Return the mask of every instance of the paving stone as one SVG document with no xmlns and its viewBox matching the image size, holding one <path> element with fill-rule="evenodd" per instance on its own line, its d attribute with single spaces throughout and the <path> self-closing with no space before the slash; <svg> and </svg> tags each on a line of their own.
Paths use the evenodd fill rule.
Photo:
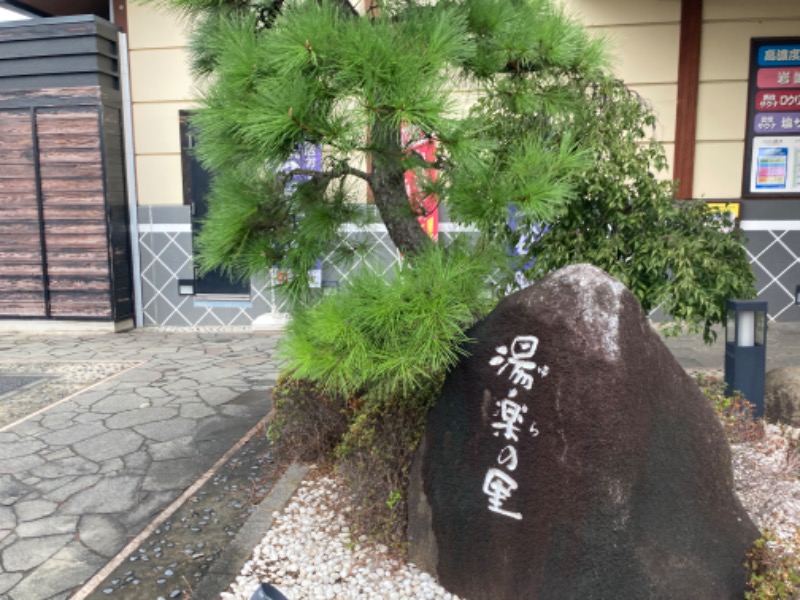
<svg viewBox="0 0 800 600">
<path fill-rule="evenodd" d="M 71 515 L 56 515 L 37 520 L 21 523 L 17 526 L 15 531 L 20 538 L 26 538 L 39 537 L 57 534 L 66 533 L 74 534 L 77 530 L 78 517 Z"/>
<path fill-rule="evenodd" d="M 63 445 L 71 445 L 83 440 L 96 437 L 107 431 L 105 427 L 98 423 L 86 423 L 84 424 L 78 424 L 68 428 L 54 432 L 49 433 L 46 438 L 48 443 L 52 446 Z"/>
<path fill-rule="evenodd" d="M 175 459 L 153 463 L 148 470 L 142 485 L 142 489 L 148 491 L 158 491 L 180 489 L 187 487 L 195 479 L 206 471 L 213 464 L 206 457 L 197 456 L 189 458 Z"/>
<path fill-rule="evenodd" d="M 49 491 L 43 495 L 45 498 L 60 502 L 65 501 L 73 495 L 94 485 L 103 478 L 99 475 L 84 475 L 86 476 L 73 477 L 69 482 L 64 485 Z"/>
<path fill-rule="evenodd" d="M 10 591 L 9 595 L 12 600 L 31 600 L 41 598 L 60 598 L 64 592 L 69 592 L 86 582 L 91 576 L 105 564 L 105 559 L 99 557 L 77 543 L 72 543 L 55 554 L 52 558 L 28 575 Z"/>
<path fill-rule="evenodd" d="M 0 506 L 0 529 L 13 529 L 17 523 L 17 519 L 15 511 L 10 507 L 4 506 Z"/>
<path fill-rule="evenodd" d="M 166 421 L 177 416 L 178 412 L 177 408 L 161 408 L 147 407 L 123 412 L 113 415 L 106 420 L 106 425 L 111 429 L 126 429 L 148 423 Z"/>
<path fill-rule="evenodd" d="M 50 479 L 46 479 L 36 484 L 36 489 L 43 494 L 47 493 L 62 487 L 77 479 L 75 476 L 66 476 Z"/>
<path fill-rule="evenodd" d="M 153 460 L 160 461 L 171 459 L 188 457 L 196 454 L 197 450 L 192 436 L 185 436 L 164 442 L 157 442 L 150 444 L 148 450 Z"/>
<path fill-rule="evenodd" d="M 33 454 L 40 450 L 46 446 L 44 441 L 32 439 L 26 439 L 22 440 L 11 440 L 7 442 L 0 443 L 0 461 L 3 461 L 14 458 Z"/>
<path fill-rule="evenodd" d="M 5 571 L 17 572 L 30 570 L 44 562 L 67 544 L 73 538 L 73 534 L 63 534 L 29 539 L 20 539 L 3 550 L 0 556 Z M 46 596 L 29 596 L 29 598 L 42 597 Z"/>
<path fill-rule="evenodd" d="M 70 457 L 76 454 L 69 448 L 60 448 L 53 451 L 40 452 L 39 454 L 48 461 L 52 461 Z"/>
<path fill-rule="evenodd" d="M 123 458 L 126 470 L 130 473 L 135 473 L 139 472 L 144 473 L 152 461 L 151 457 L 146 450 L 140 450 Z"/>
<path fill-rule="evenodd" d="M 115 458 L 105 461 L 101 464 L 100 473 L 103 474 L 112 474 L 123 473 L 125 466 L 123 460 L 119 458 Z"/>
<path fill-rule="evenodd" d="M 4 532 L 3 536 L 0 540 L 0 551 L 1 551 L 12 544 L 17 541 L 18 537 L 13 531 L 6 533 Z"/>
<path fill-rule="evenodd" d="M 115 414 L 124 411 L 138 409 L 145 400 L 145 399 L 137 393 L 129 392 L 128 394 L 122 395 L 115 394 L 94 403 L 90 406 L 93 412 L 109 414 Z"/>
<path fill-rule="evenodd" d="M 176 418 L 169 421 L 149 423 L 134 427 L 135 431 L 151 439 L 163 442 L 175 438 L 191 434 L 196 429 L 196 421 L 188 419 Z"/>
<path fill-rule="evenodd" d="M 142 436 L 133 431 L 125 430 L 120 431 L 109 431 L 89 440 L 85 440 L 74 445 L 73 447 L 76 452 L 87 459 L 95 461 L 105 460 L 133 453 L 140 448 L 144 440 Z"/>
<path fill-rule="evenodd" d="M 97 473 L 99 469 L 98 464 L 80 456 L 72 456 L 70 457 L 48 462 L 40 467 L 30 470 L 33 475 L 44 478 L 52 478 L 76 475 L 87 475 Z"/>
<path fill-rule="evenodd" d="M 193 402 L 189 403 L 182 403 L 180 407 L 180 416 L 185 418 L 198 419 L 216 414 L 216 411 L 205 404 L 198 402 Z"/>
<path fill-rule="evenodd" d="M 113 557 L 127 542 L 126 530 L 115 518 L 106 515 L 88 514 L 81 517 L 78 526 L 78 533 L 80 541 L 92 551 L 108 558 Z"/>
<path fill-rule="evenodd" d="M 198 391 L 198 395 L 203 401 L 212 406 L 216 406 L 229 401 L 237 395 L 236 393 L 229 388 L 208 386 Z"/>
<path fill-rule="evenodd" d="M 18 573 L 0 573 L 0 594 L 4 594 L 6 592 L 19 582 L 22 578 L 22 575 Z"/>
<path fill-rule="evenodd" d="M 58 506 L 56 502 L 40 499 L 35 500 L 25 501 L 16 503 L 13 508 L 15 514 L 20 522 L 30 521 L 40 519 L 52 514 Z"/>
<path fill-rule="evenodd" d="M 108 513 L 115 513 L 128 511 L 138 503 L 137 491 L 141 481 L 139 477 L 122 476 L 101 479 L 91 487 L 75 494 L 61 507 L 64 514 Z"/>
<path fill-rule="evenodd" d="M 6 432 L 0 432 L 0 445 L 8 442 L 16 442 L 21 439 L 18 434 L 13 432 L 8 431 Z"/>
<path fill-rule="evenodd" d="M 61 412 L 50 410 L 44 416 L 41 422 L 41 425 L 52 430 L 57 430 L 65 428 L 71 425 L 74 414 L 72 410 Z"/>
<path fill-rule="evenodd" d="M 181 491 L 177 490 L 169 490 L 165 491 L 150 492 L 142 499 L 138 502 L 134 508 L 119 516 L 119 521 L 127 530 L 130 537 L 139 532 L 144 524 L 152 520 L 157 515 L 176 498 L 180 495 Z"/>
<path fill-rule="evenodd" d="M 8 459 L 0 459 L 0 474 L 4 474 L 19 473 L 43 464 L 45 461 L 41 457 L 34 455 L 29 455 Z"/>
<path fill-rule="evenodd" d="M 137 389 L 137 394 L 145 398 L 151 399 L 158 398 L 164 398 L 169 396 L 165 391 L 159 388 L 155 387 L 146 387 Z"/>
<path fill-rule="evenodd" d="M 83 423 L 100 422 L 107 418 L 107 414 L 97 413 L 92 412 L 90 413 L 83 413 L 78 415 L 74 417 L 74 421 L 78 423 Z"/>
</svg>

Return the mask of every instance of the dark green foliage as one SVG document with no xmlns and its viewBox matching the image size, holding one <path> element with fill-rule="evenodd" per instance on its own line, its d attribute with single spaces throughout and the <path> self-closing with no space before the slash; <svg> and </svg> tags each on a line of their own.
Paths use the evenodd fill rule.
<svg viewBox="0 0 800 600">
<path fill-rule="evenodd" d="M 332 202 L 359 199 L 351 184 L 358 179 L 370 190 L 394 244 L 407 255 L 423 251 L 431 242 L 418 226 L 404 189 L 403 171 L 434 166 L 407 152 L 401 139 L 401 127 L 413 128 L 437 140 L 438 185 L 428 182 L 456 217 L 469 226 L 497 228 L 505 221 L 509 203 L 541 219 L 560 214 L 573 193 L 574 179 L 590 165 L 591 153 L 579 149 L 567 139 L 552 141 L 545 130 L 529 130 L 512 144 L 479 118 L 463 117 L 451 92 L 457 84 L 491 96 L 503 88 L 510 73 L 523 91 L 538 77 L 592 77 L 603 63 L 602 47 L 547 0 L 528 0 L 519 3 L 496 0 L 382 3 L 380 10 L 360 17 L 345 0 L 300 0 L 286 3 L 255 0 L 163 0 L 196 17 L 193 50 L 195 73 L 205 75 L 201 108 L 193 123 L 198 132 L 200 159 L 218 176 L 211 202 L 208 223 L 200 236 L 203 269 L 222 266 L 241 278 L 272 268 L 277 261 L 297 275 L 324 252 L 344 243 L 339 228 L 353 216 L 338 206 L 318 221 L 312 245 L 298 233 L 313 209 Z M 285 187 L 290 178 L 275 172 L 300 144 L 323 145 L 326 158 L 323 173 L 302 173 L 313 180 L 307 186 Z M 259 193 L 260 215 L 293 215 L 293 226 L 265 228 L 263 218 L 245 219 L 236 211 L 220 207 L 236 193 Z M 291 285 L 301 286 L 304 278 L 299 274 Z M 369 156 L 371 172 L 361 167 Z M 308 202 L 295 197 L 305 193 Z"/>
<path fill-rule="evenodd" d="M 667 166 L 662 146 L 646 136 L 653 133 L 656 118 L 642 99 L 619 82 L 609 78 L 592 80 L 537 80 L 540 88 L 531 100 L 536 117 L 531 117 L 527 103 L 522 111 L 515 110 L 519 97 L 513 89 L 484 102 L 481 107 L 483 118 L 512 137 L 520 130 L 546 128 L 554 141 L 564 140 L 594 152 L 593 168 L 580 170 L 571 190 L 577 200 L 567 205 L 563 213 L 550 223 L 550 230 L 531 246 L 529 255 L 537 259 L 526 275 L 536 280 L 552 270 L 574 263 L 589 262 L 619 278 L 637 296 L 646 313 L 660 305 L 664 312 L 695 330 L 702 329 L 707 342 L 715 339 L 711 326 L 724 321 L 726 299 L 754 297 L 754 278 L 742 246 L 743 236 L 727 219 L 708 211 L 702 202 L 674 202 L 672 184 L 656 177 Z M 589 102 L 574 102 L 569 120 L 548 111 L 543 100 L 554 94 L 587 98 Z M 537 219 L 522 212 L 520 231 L 501 230 L 501 236 L 514 246 L 519 236 Z"/>
</svg>

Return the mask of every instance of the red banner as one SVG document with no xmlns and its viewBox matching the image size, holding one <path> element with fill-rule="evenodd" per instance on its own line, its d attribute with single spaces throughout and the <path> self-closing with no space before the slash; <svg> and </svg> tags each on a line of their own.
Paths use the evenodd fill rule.
<svg viewBox="0 0 800 600">
<path fill-rule="evenodd" d="M 419 213 L 417 220 L 425 231 L 434 241 L 438 240 L 439 219 L 438 198 L 434 193 L 423 197 L 420 188 L 422 183 L 416 170 L 407 170 L 404 175 L 406 192 L 415 211 Z M 434 162 L 436 158 L 436 146 L 435 139 L 426 136 L 414 128 L 402 127 L 402 134 L 403 142 L 409 150 L 415 152 L 428 162 Z M 433 182 L 437 180 L 438 174 L 437 170 L 433 168 L 424 169 L 424 177 Z"/>
</svg>

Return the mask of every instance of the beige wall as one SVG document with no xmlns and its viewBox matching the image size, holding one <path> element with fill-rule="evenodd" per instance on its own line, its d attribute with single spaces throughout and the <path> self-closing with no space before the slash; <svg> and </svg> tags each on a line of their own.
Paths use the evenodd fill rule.
<svg viewBox="0 0 800 600">
<path fill-rule="evenodd" d="M 700 81 L 694 187 L 695 196 L 716 199 L 739 198 L 741 194 L 744 153 L 744 139 L 746 123 L 748 66 L 751 37 L 796 36 L 800 33 L 800 2 L 793 0 L 705 0 Z"/>
<path fill-rule="evenodd" d="M 791 36 L 800 34 L 800 0 L 705 0 L 700 78 L 694 196 L 709 198 L 736 198 L 740 196 L 743 162 L 749 48 L 750 37 Z M 137 176 L 140 204 L 181 204 L 182 195 L 178 110 L 191 107 L 193 89 L 187 62 L 185 26 L 175 15 L 153 6 L 130 2 L 128 16 Z M 674 147 L 680 20 L 680 0 L 564 0 L 566 9 L 608 40 L 615 73 L 652 103 L 658 119 L 657 138 L 663 142 L 671 163 Z"/>
<path fill-rule="evenodd" d="M 128 2 L 128 25 L 133 112 L 133 126 L 137 177 L 138 201 L 140 205 L 163 204 L 183 204 L 178 111 L 192 106 L 193 86 L 188 67 L 186 24 L 171 13 L 151 4 L 143 5 L 137 2 Z"/>
<path fill-rule="evenodd" d="M 743 164 L 749 51 L 751 37 L 792 36 L 800 35 L 800 0 L 704 0 L 694 187 L 695 198 L 740 198 Z M 608 38 L 615 58 L 614 69 L 617 74 L 652 103 L 659 119 L 658 138 L 665 143 L 668 155 L 672 158 L 675 124 L 680 22 L 680 0 L 565 0 L 568 10 L 579 17 L 594 30 Z"/>
</svg>

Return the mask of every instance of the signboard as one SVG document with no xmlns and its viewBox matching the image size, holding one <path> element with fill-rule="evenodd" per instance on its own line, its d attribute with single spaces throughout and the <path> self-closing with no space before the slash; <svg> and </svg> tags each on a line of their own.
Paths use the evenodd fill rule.
<svg viewBox="0 0 800 600">
<path fill-rule="evenodd" d="M 752 40 L 751 47 L 743 193 L 744 197 L 796 197 L 800 195 L 800 38 L 758 38 Z"/>
</svg>

